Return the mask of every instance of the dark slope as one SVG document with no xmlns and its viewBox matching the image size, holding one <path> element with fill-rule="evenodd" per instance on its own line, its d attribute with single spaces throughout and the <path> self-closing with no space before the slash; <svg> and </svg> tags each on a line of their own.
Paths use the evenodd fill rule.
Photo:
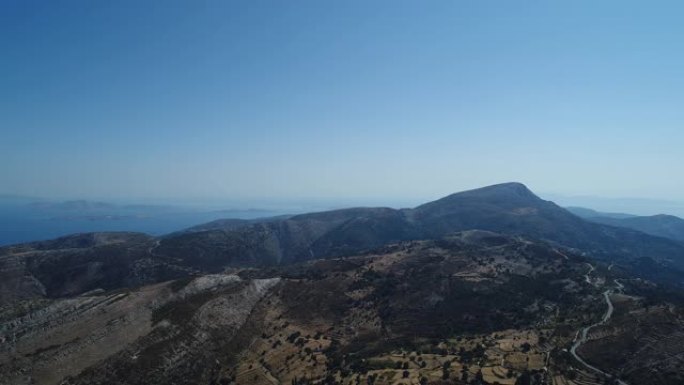
<svg viewBox="0 0 684 385">
<path fill-rule="evenodd" d="M 68 236 L 49 241 L 44 241 L 8 247 L 0 248 L 0 302 L 8 303 L 14 300 L 45 296 L 54 297 L 78 294 L 95 289 L 113 289 L 123 287 L 131 287 L 186 276 L 194 270 L 177 265 L 165 258 L 152 254 L 157 242 L 154 237 L 138 233 L 89 233 Z"/>
<path fill-rule="evenodd" d="M 412 209 L 397 210 L 386 208 L 357 208 L 300 215 L 282 219 L 266 219 L 241 225 L 233 221 L 223 223 L 219 222 L 203 227 L 211 230 L 182 233 L 164 239 L 157 250 L 159 254 L 181 261 L 183 265 L 214 271 L 230 266 L 259 266 L 291 263 L 310 259 L 348 255 L 397 241 L 438 238 L 456 231 L 479 229 L 540 239 L 565 247 L 576 249 L 600 259 L 638 266 L 644 276 L 652 278 L 658 275 L 664 266 L 673 266 L 684 270 L 684 246 L 676 242 L 645 234 L 634 230 L 589 222 L 548 201 L 542 200 L 520 183 L 506 183 L 454 194 Z"/>
<path fill-rule="evenodd" d="M 184 233 L 163 239 L 156 253 L 181 260 L 189 266 L 197 266 L 210 270 L 220 269 L 227 265 L 236 266 L 254 266 L 284 264 L 317 258 L 344 255 L 406 239 L 416 239 L 416 228 L 408 222 L 404 212 L 387 208 L 353 208 L 348 209 L 300 215 L 281 220 L 265 220 L 236 228 L 232 226 L 205 231 Z"/>
<path fill-rule="evenodd" d="M 213 230 L 228 230 L 237 228 L 252 224 L 268 222 L 273 222 L 290 218 L 293 215 L 282 215 L 282 216 L 258 218 L 254 219 L 236 219 L 232 218 L 215 220 L 210 222 L 191 227 L 182 232 L 195 232 Z"/>
<path fill-rule="evenodd" d="M 470 229 L 480 229 L 537 238 L 580 250 L 600 259 L 623 261 L 649 258 L 684 268 L 684 247 L 679 243 L 645 234 L 639 231 L 589 222 L 573 214 L 551 202 L 542 200 L 520 183 L 507 183 L 459 193 L 444 198 L 418 207 L 414 211 L 414 215 L 431 237 L 439 236 L 449 232 Z"/>
<path fill-rule="evenodd" d="M 601 212 L 590 209 L 578 207 L 567 207 L 566 209 L 572 213 L 588 221 L 614 226 L 628 228 L 642 232 L 647 234 L 684 242 L 684 219 L 675 216 L 662 214 L 650 216 L 640 216 L 628 214 L 612 213 Z"/>
<path fill-rule="evenodd" d="M 574 244 L 578 239 L 587 238 L 587 234 L 596 230 L 592 225 L 566 211 L 552 202 L 542 200 L 520 183 L 507 183 L 454 194 L 436 201 L 425 204 L 414 209 L 414 216 L 431 236 L 435 236 L 453 231 L 469 229 L 479 229 L 516 234 L 526 234 L 536 238 L 545 239 L 568 245 Z"/>
<path fill-rule="evenodd" d="M 667 215 L 656 215 L 654 216 L 642 216 L 626 218 L 594 217 L 587 218 L 587 220 L 598 223 L 633 229 L 651 235 L 667 238 L 678 241 L 684 242 L 684 219 L 675 216 Z"/>
<path fill-rule="evenodd" d="M 565 209 L 578 216 L 582 218 L 586 219 L 594 217 L 606 217 L 618 219 L 637 217 L 637 215 L 623 213 L 601 212 L 592 209 L 581 207 L 565 207 Z"/>
</svg>

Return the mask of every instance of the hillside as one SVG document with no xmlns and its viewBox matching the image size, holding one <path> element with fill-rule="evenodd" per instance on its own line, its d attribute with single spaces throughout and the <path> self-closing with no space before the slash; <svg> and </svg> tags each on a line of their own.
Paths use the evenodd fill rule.
<svg viewBox="0 0 684 385">
<path fill-rule="evenodd" d="M 540 199 L 521 183 L 507 183 L 454 194 L 439 200 L 411 209 L 396 210 L 388 208 L 359 208 L 301 215 L 282 219 L 264 220 L 247 224 L 237 224 L 233 221 L 204 226 L 162 240 L 158 253 L 183 260 L 189 265 L 210 269 L 217 269 L 227 266 L 257 266 L 292 263 L 315 258 L 347 255 L 393 242 L 416 239 L 438 238 L 456 231 L 479 229 L 540 239 L 585 252 L 599 259 L 627 264 L 637 263 L 650 266 L 643 273 L 652 278 L 667 266 L 684 269 L 684 244 L 651 236 L 635 230 L 593 223 L 580 218 L 551 202 Z"/>
<path fill-rule="evenodd" d="M 684 219 L 675 216 L 667 215 L 655 215 L 653 216 L 640 216 L 625 218 L 595 217 L 586 218 L 587 220 L 598 223 L 615 226 L 633 229 L 644 233 L 674 240 L 684 243 Z"/>
<path fill-rule="evenodd" d="M 575 250 L 597 259 L 616 263 L 645 278 L 679 285 L 683 281 L 684 261 L 684 245 L 678 242 L 645 234 L 635 230 L 595 223 L 580 218 L 551 202 L 540 199 L 522 184 L 508 183 L 454 194 L 412 209 L 358 208 L 255 220 L 225 220 L 213 222 L 159 238 L 133 233 L 80 234 L 55 240 L 0 248 L 0 297 L 7 301 L 28 296 L 53 297 L 82 293 L 91 290 L 138 286 L 193 274 L 221 272 L 228 268 L 279 266 L 315 259 L 351 255 L 388 244 L 402 241 L 440 238 L 454 232 L 476 229 L 491 231 L 549 242 L 563 248 Z"/>
<path fill-rule="evenodd" d="M 605 217 L 609 218 L 622 219 L 627 218 L 636 217 L 637 215 L 622 213 L 602 212 L 595 210 L 583 207 L 569 206 L 570 207 L 565 207 L 565 209 L 578 216 L 586 219 L 596 217 Z"/>
<path fill-rule="evenodd" d="M 667 303 L 674 312 L 682 312 L 676 304 L 639 286 L 639 282 L 603 265 L 590 266 L 584 257 L 559 251 L 547 244 L 481 231 L 469 231 L 432 241 L 413 241 L 390 245 L 362 255 L 263 269 L 246 269 L 141 287 L 42 302 L 23 315 L 1 316 L 0 383 L 7 384 L 276 384 L 438 384 L 447 378 L 451 384 L 582 384 L 603 385 L 606 377 L 587 368 L 567 352 L 580 329 L 600 320 L 606 308 L 604 290 L 621 303 L 626 299 L 638 307 L 648 298 L 653 313 L 628 313 L 644 330 L 655 329 L 641 336 L 653 344 L 668 340 L 670 356 L 684 354 L 681 345 L 656 332 L 656 313 Z M 639 351 L 639 345 L 623 346 L 613 338 L 624 333 L 622 310 L 614 326 L 610 318 L 604 329 L 589 332 L 589 342 L 579 347 L 581 356 L 631 384 L 675 385 L 684 377 L 668 357 L 655 357 L 621 366 L 605 361 L 600 352 L 610 348 L 614 357 L 628 357 Z M 640 375 L 653 367 L 668 369 L 651 378 Z M 682 321 L 673 315 L 670 328 L 682 330 Z M 626 290 L 635 294 L 616 294 Z"/>
<path fill-rule="evenodd" d="M 186 276 L 197 270 L 182 266 L 167 258 L 156 256 L 153 249 L 158 245 L 158 240 L 148 235 L 136 233 L 90 233 L 73 235 L 52 240 L 12 246 L 0 248 L 0 311 L 16 299 L 69 296 L 97 289 L 107 290 L 124 287 L 133 287 L 160 281 Z"/>
</svg>

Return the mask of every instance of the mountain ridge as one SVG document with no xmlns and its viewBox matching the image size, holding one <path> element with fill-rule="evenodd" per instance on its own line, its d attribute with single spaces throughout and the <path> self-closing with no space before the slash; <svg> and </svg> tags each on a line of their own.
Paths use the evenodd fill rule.
<svg viewBox="0 0 684 385">
<path fill-rule="evenodd" d="M 567 207 L 566 209 L 574 214 L 592 222 L 636 230 L 651 235 L 670 239 L 684 243 L 684 219 L 673 215 L 661 214 L 642 216 L 618 213 L 609 213 L 601 212 L 591 209 L 579 207 Z"/>
<path fill-rule="evenodd" d="M 42 283 L 48 296 L 58 296 L 83 292 L 99 288 L 112 288 L 150 283 L 196 273 L 216 273 L 232 268 L 284 265 L 322 258 L 343 257 L 397 242 L 425 239 L 437 239 L 455 232 L 471 230 L 483 230 L 540 240 L 562 248 L 572 249 L 598 259 L 625 265 L 648 279 L 666 279 L 677 284 L 682 282 L 677 272 L 684 271 L 684 245 L 674 241 L 645 234 L 639 231 L 586 221 L 553 203 L 540 198 L 521 183 L 505 183 L 457 193 L 410 209 L 372 208 L 353 208 L 257 220 L 229 220 L 217 221 L 158 238 L 129 234 L 117 243 L 90 245 L 84 234 L 74 240 L 84 243 L 78 247 L 64 250 L 55 247 L 69 238 L 0 248 L 0 275 L 6 279 L 0 290 L 8 298 L 29 279 Z"/>
</svg>

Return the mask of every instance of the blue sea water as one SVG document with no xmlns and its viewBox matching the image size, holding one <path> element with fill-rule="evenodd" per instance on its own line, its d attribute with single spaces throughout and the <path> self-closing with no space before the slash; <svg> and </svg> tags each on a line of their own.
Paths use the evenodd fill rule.
<svg viewBox="0 0 684 385">
<path fill-rule="evenodd" d="M 82 210 L 45 207 L 22 203 L 0 203 L 0 246 L 54 238 L 74 233 L 112 231 L 127 231 L 142 232 L 154 235 L 166 234 L 218 219 L 231 218 L 251 219 L 285 214 L 284 212 L 265 210 L 232 210 L 210 211 L 191 210 L 167 207 L 162 208 L 114 207 Z"/>
</svg>

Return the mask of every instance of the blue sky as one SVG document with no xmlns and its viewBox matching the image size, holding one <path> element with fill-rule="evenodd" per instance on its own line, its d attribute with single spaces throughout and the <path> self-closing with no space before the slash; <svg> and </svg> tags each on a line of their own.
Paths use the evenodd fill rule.
<svg viewBox="0 0 684 385">
<path fill-rule="evenodd" d="M 0 10 L 0 193 L 62 198 L 130 199 L 300 199 L 311 198 L 380 201 L 423 201 L 468 188 L 508 181 L 522 181 L 536 191 L 558 194 L 679 200 L 684 194 L 684 151 L 684 28 L 680 20 L 684 7 L 677 2 L 583 1 L 130 1 L 48 1 L 4 0 Z"/>
</svg>

